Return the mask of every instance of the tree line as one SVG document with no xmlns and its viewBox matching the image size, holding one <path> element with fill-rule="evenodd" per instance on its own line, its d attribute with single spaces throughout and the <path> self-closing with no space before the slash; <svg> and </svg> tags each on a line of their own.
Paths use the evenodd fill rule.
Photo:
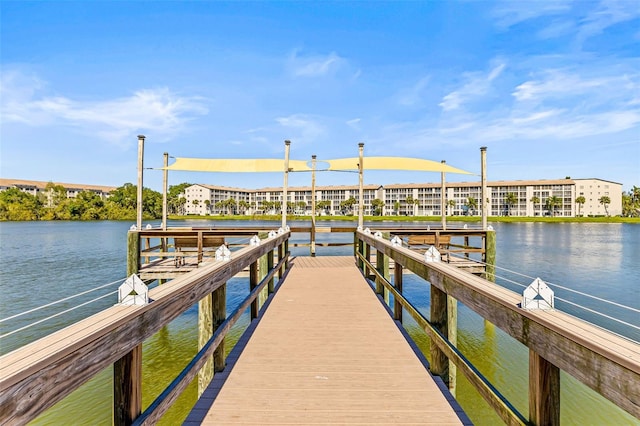
<svg viewBox="0 0 640 426">
<path fill-rule="evenodd" d="M 0 193 L 0 220 L 132 220 L 136 219 L 137 203 L 137 186 L 130 183 L 126 183 L 112 192 L 106 199 L 91 191 L 80 192 L 75 198 L 68 198 L 66 188 L 49 182 L 43 192 L 34 195 L 24 192 L 17 188 L 10 188 Z M 226 214 L 243 214 L 249 209 L 259 208 L 262 214 L 279 214 L 282 202 L 262 200 L 257 207 L 255 203 L 230 198 L 213 204 L 208 200 L 204 201 L 208 213 L 212 213 L 212 208 Z M 159 219 L 162 215 L 162 193 L 143 187 L 143 215 L 145 219 Z M 187 201 L 183 193 L 190 183 L 169 186 L 167 196 L 168 214 L 185 215 Z M 640 187 L 634 186 L 631 190 L 622 194 L 622 215 L 628 217 L 640 217 Z M 551 196 L 543 200 L 534 195 L 529 201 L 536 207 L 554 217 L 564 202 L 557 196 Z M 358 201 L 353 196 L 339 203 L 341 213 L 345 215 L 353 214 Z M 505 197 L 504 214 L 509 216 L 513 207 L 520 201 L 515 193 L 508 193 Z M 287 211 L 291 213 L 300 212 L 305 213 L 308 207 L 306 201 L 287 202 Z M 465 211 L 472 215 L 478 208 L 478 200 L 470 196 L 463 204 Z M 382 200 L 374 199 L 371 203 L 374 215 L 382 215 L 384 204 Z M 317 211 L 327 211 L 331 208 L 331 201 L 321 200 L 316 203 Z M 581 216 L 581 210 L 586 200 L 584 196 L 579 196 L 574 200 L 578 207 L 577 216 Z M 608 207 L 611 202 L 610 197 L 602 196 L 599 200 L 608 216 Z M 420 206 L 419 201 L 410 196 L 403 202 L 408 206 Z M 395 201 L 394 208 L 396 214 L 400 214 L 401 201 Z M 455 208 L 456 200 L 447 200 L 447 207 Z M 194 205 L 198 205 L 200 201 L 194 200 Z"/>
</svg>

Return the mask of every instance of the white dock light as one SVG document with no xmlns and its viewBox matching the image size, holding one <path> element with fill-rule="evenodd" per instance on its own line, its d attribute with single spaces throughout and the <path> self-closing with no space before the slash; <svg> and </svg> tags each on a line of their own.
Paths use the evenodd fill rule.
<svg viewBox="0 0 640 426">
<path fill-rule="evenodd" d="M 433 246 L 429 246 L 431 247 L 425 252 L 425 261 L 428 262 L 441 262 L 441 255 L 439 251 Z"/>
<path fill-rule="evenodd" d="M 231 252 L 230 251 L 226 246 L 227 245 L 222 245 L 216 250 L 215 255 L 216 262 L 217 261 L 226 261 L 230 260 L 231 256 Z"/>
<path fill-rule="evenodd" d="M 402 240 L 399 236 L 395 235 L 391 240 L 391 242 L 392 246 L 397 247 L 397 246 L 401 247 L 402 245 Z"/>
<path fill-rule="evenodd" d="M 270 232 L 269 230 L 268 237 L 271 238 L 272 238 L 276 236 L 277 235 L 275 231 L 271 230 Z"/>
<path fill-rule="evenodd" d="M 374 238 L 379 239 L 383 238 L 382 237 L 382 233 L 380 231 L 376 231 L 374 235 Z"/>
<path fill-rule="evenodd" d="M 137 228 L 135 224 L 134 224 L 128 229 L 131 231 L 135 231 Z"/>
<path fill-rule="evenodd" d="M 371 230 L 367 227 L 368 228 L 365 228 L 363 232 L 365 232 L 363 233 L 369 235 L 371 234 Z"/>
<path fill-rule="evenodd" d="M 148 230 L 153 228 L 154 227 L 150 224 L 147 224 L 145 228 Z"/>
<path fill-rule="evenodd" d="M 148 288 L 140 278 L 137 275 L 133 274 L 118 288 L 118 296 L 119 304 L 124 305 L 146 305 L 148 302 Z"/>
<path fill-rule="evenodd" d="M 537 278 L 523 291 L 522 308 L 525 309 L 534 309 L 549 310 L 554 309 L 554 291 L 548 287 L 545 282 L 538 278 Z"/>
<path fill-rule="evenodd" d="M 258 235 L 254 235 L 250 240 L 250 246 L 259 246 L 261 242 L 260 237 L 259 239 Z"/>
</svg>

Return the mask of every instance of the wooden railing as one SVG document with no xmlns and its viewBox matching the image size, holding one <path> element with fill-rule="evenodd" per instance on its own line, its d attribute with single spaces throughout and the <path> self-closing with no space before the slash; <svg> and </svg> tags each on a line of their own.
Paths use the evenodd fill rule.
<svg viewBox="0 0 640 426">
<path fill-rule="evenodd" d="M 443 262 L 426 262 L 424 256 L 405 247 L 393 246 L 390 241 L 357 231 L 355 235 L 357 259 L 365 275 L 375 278 L 377 293 L 389 292 L 394 298 L 394 317 L 401 321 L 403 309 L 425 330 L 431 340 L 431 371 L 447 381 L 450 375 L 450 366 L 463 374 L 506 424 L 558 425 L 560 420 L 560 370 L 568 373 L 635 417 L 640 419 L 640 349 L 638 345 L 567 314 L 557 311 L 525 310 L 519 307 L 522 297 L 487 280 L 463 271 Z M 529 419 L 518 412 L 465 357 L 456 346 L 456 301 L 459 301 L 529 348 Z M 431 293 L 430 318 L 425 318 L 402 294 L 402 269 L 408 269 L 430 283 Z M 390 283 L 389 271 L 384 269 L 389 257 L 395 261 L 394 284 Z M 376 267 L 370 261 L 371 248 L 376 252 Z"/>
<path fill-rule="evenodd" d="M 41 413 L 69 394 L 105 368 L 114 365 L 114 424 L 152 424 L 162 415 L 200 371 L 207 361 L 212 357 L 217 369 L 224 365 L 224 350 L 220 350 L 224 337 L 245 309 L 251 305 L 251 317 L 257 316 L 259 308 L 258 295 L 265 287 L 273 291 L 275 273 L 282 278 L 288 259 L 287 243 L 291 233 L 287 232 L 264 240 L 257 246 L 249 246 L 234 252 L 230 260 L 209 263 L 191 273 L 149 290 L 150 303 L 141 306 L 129 305 L 116 305 L 86 319 L 10 353 L 0 358 L 0 424 L 24 424 L 34 419 Z M 211 306 L 213 316 L 211 336 L 189 364 L 145 412 L 141 413 L 141 389 L 142 343 L 167 324 L 195 304 L 211 296 L 214 302 Z M 248 266 L 250 270 L 250 294 L 227 319 L 223 300 L 225 283 Z M 129 232 L 129 242 L 139 246 L 141 237 L 137 231 Z M 267 266 L 258 276 L 258 264 L 262 259 Z M 274 250 L 278 250 L 278 263 L 274 265 Z"/>
</svg>

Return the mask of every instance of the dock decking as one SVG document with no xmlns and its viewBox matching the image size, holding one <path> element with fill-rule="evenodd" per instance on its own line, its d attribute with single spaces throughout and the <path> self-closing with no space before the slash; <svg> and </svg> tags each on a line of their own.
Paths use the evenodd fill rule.
<svg viewBox="0 0 640 426">
<path fill-rule="evenodd" d="M 293 260 L 293 266 L 235 363 L 214 378 L 185 423 L 189 425 L 201 424 L 428 424 L 447 425 L 470 423 L 442 382 L 432 377 L 358 270 L 353 257 L 298 257 Z"/>
</svg>

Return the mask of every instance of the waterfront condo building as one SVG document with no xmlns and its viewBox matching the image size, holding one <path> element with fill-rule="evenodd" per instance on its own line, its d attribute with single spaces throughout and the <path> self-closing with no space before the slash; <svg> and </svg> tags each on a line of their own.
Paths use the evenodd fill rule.
<svg viewBox="0 0 640 426">
<path fill-rule="evenodd" d="M 558 216 L 562 217 L 620 215 L 622 211 L 622 184 L 595 178 L 587 179 L 567 179 L 553 180 L 497 181 L 487 182 L 489 216 Z M 243 189 L 201 184 L 195 184 L 185 189 L 183 213 L 200 215 L 209 214 L 279 214 L 282 201 L 282 188 Z M 441 216 L 441 183 L 420 183 L 415 184 L 365 185 L 364 190 L 364 214 L 420 216 Z M 358 185 L 352 186 L 316 186 L 317 215 L 357 215 Z M 445 198 L 445 213 L 450 216 L 461 215 L 480 215 L 482 206 L 480 182 L 446 183 Z M 312 187 L 290 187 L 286 193 L 290 213 L 306 215 L 311 214 Z M 382 204 L 381 209 L 375 213 L 376 205 Z M 584 203 L 578 203 L 579 198 L 584 196 Z M 609 203 L 603 203 L 607 198 Z"/>
</svg>

